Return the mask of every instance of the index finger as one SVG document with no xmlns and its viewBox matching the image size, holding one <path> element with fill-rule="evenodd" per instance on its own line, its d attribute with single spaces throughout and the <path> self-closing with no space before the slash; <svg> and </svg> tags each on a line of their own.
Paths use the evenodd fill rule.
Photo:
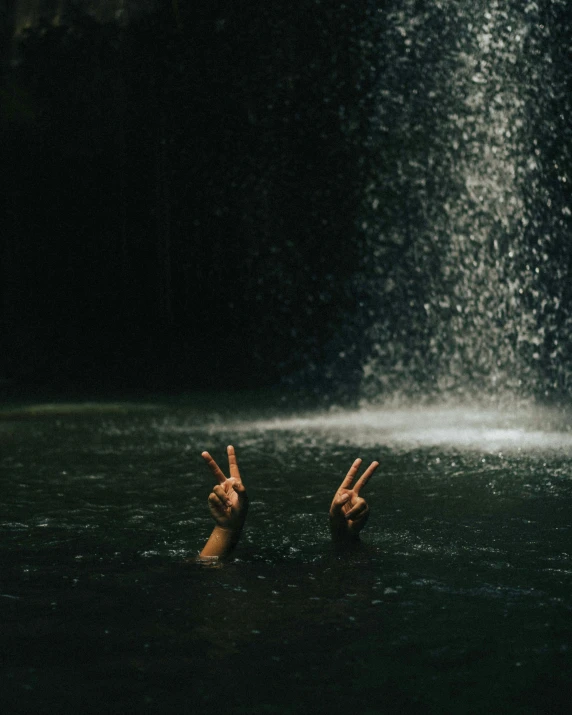
<svg viewBox="0 0 572 715">
<path fill-rule="evenodd" d="M 230 477 L 241 481 L 241 479 L 234 448 L 231 444 L 227 448 L 229 463 Z"/>
<path fill-rule="evenodd" d="M 342 489 L 350 489 L 354 478 L 361 464 L 362 460 L 359 458 L 355 460 L 347 474 L 339 488 Z"/>
<path fill-rule="evenodd" d="M 364 473 L 355 484 L 354 490 L 356 494 L 365 486 L 373 474 L 379 466 L 379 462 L 375 461 L 371 463 L 371 464 Z"/>
<path fill-rule="evenodd" d="M 227 480 L 224 474 L 210 454 L 205 450 L 201 455 L 206 462 L 213 474 L 220 484 L 222 484 Z"/>
</svg>

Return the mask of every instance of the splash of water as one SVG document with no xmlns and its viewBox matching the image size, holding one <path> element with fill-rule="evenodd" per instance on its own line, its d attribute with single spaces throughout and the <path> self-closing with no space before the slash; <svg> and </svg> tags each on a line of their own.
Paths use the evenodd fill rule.
<svg viewBox="0 0 572 715">
<path fill-rule="evenodd" d="M 568 420 L 565 415 L 550 410 L 524 409 L 517 412 L 477 408 L 417 407 L 392 409 L 364 408 L 358 410 L 311 414 L 293 417 L 276 417 L 269 419 L 238 422 L 231 427 L 234 432 L 264 435 L 282 432 L 298 434 L 304 439 L 312 436 L 321 442 L 340 444 L 347 443 L 364 448 L 389 447 L 394 450 L 422 447 L 434 447 L 475 450 L 488 453 L 539 452 L 556 450 L 569 455 L 572 451 L 572 435 L 567 429 Z"/>
</svg>

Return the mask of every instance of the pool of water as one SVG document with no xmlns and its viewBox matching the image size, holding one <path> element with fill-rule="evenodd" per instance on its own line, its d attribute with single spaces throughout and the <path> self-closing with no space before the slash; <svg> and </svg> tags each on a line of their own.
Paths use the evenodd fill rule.
<svg viewBox="0 0 572 715">
<path fill-rule="evenodd" d="M 566 417 L 547 413 L 435 408 L 297 414 L 236 406 L 229 397 L 213 408 L 211 401 L 138 404 L 46 405 L 3 411 L 0 417 L 2 679 L 1 712 L 183 712 L 206 713 L 567 712 L 572 678 L 572 438 Z M 205 502 L 213 482 L 199 455 L 206 448 L 222 463 L 228 443 L 234 443 L 251 502 L 246 531 L 231 560 L 217 568 L 200 567 L 192 561 L 212 529 Z M 327 526 L 328 503 L 354 457 L 382 464 L 364 492 L 372 511 L 359 548 L 342 554 L 332 549 Z"/>
</svg>

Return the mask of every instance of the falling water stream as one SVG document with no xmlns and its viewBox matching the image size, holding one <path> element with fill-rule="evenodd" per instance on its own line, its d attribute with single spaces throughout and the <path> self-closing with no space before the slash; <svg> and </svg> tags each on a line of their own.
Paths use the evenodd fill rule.
<svg viewBox="0 0 572 715">
<path fill-rule="evenodd" d="M 363 299 L 370 316 L 366 331 L 372 345 L 363 363 L 363 392 L 370 401 L 385 402 L 396 394 L 421 398 L 512 402 L 517 398 L 561 398 L 567 390 L 567 273 L 571 210 L 567 172 L 570 156 L 567 89 L 556 76 L 563 70 L 555 38 L 551 39 L 544 23 L 559 3 L 509 2 L 439 3 L 417 15 L 408 4 L 389 16 L 403 45 L 394 40 L 385 71 L 379 74 L 370 123 L 372 155 L 379 160 L 365 191 L 361 228 L 368 250 L 358 283 L 366 281 L 370 298 Z M 559 106 L 558 127 L 547 108 Z M 396 160 L 385 147 L 403 147 Z M 399 220 L 387 216 L 399 203 Z M 388 209 L 391 193 L 401 192 L 401 199 L 392 198 Z M 399 81 L 409 71 L 409 81 Z"/>
</svg>

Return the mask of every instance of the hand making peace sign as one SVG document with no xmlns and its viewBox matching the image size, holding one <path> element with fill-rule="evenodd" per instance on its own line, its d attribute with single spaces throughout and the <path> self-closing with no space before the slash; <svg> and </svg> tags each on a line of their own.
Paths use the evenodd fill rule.
<svg viewBox="0 0 572 715">
<path fill-rule="evenodd" d="M 201 455 L 217 480 L 217 482 L 208 498 L 208 504 L 210 512 L 217 526 L 223 529 L 240 530 L 244 523 L 248 509 L 248 499 L 245 487 L 242 482 L 233 446 L 228 446 L 227 450 L 229 463 L 230 478 L 227 478 L 210 454 L 205 451 Z"/>
<path fill-rule="evenodd" d="M 217 481 L 208 499 L 208 506 L 215 523 L 213 531 L 199 555 L 198 560 L 217 559 L 227 555 L 238 543 L 248 510 L 248 496 L 242 482 L 233 446 L 229 446 L 227 450 L 229 463 L 229 477 L 227 478 L 210 454 L 206 451 L 201 454 Z M 354 480 L 362 463 L 362 459 L 356 459 L 335 494 L 329 512 L 331 532 L 334 540 L 341 542 L 357 539 L 369 516 L 369 508 L 364 498 L 360 496 L 360 491 L 367 483 L 380 464 L 375 460 L 354 484 Z"/>
<path fill-rule="evenodd" d="M 371 464 L 352 487 L 355 477 L 362 462 L 362 459 L 356 459 L 335 494 L 329 511 L 331 533 L 335 539 L 357 538 L 361 530 L 367 521 L 369 514 L 369 508 L 364 498 L 360 496 L 360 491 L 367 483 L 380 464 L 375 460 Z"/>
</svg>

